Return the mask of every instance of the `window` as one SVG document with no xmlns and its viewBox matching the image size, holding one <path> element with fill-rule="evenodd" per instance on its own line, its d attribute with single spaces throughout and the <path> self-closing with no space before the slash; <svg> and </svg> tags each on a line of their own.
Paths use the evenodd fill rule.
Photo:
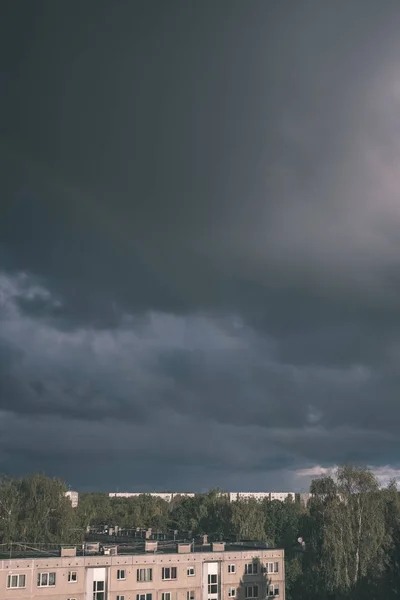
<svg viewBox="0 0 400 600">
<path fill-rule="evenodd" d="M 104 581 L 94 581 L 93 584 L 93 600 L 105 600 L 105 590 Z"/>
<path fill-rule="evenodd" d="M 193 590 L 191 590 L 187 592 L 187 600 L 195 600 L 195 591 Z"/>
<path fill-rule="evenodd" d="M 171 592 L 166 592 L 161 594 L 162 600 L 171 600 Z"/>
<path fill-rule="evenodd" d="M 94 581 L 93 584 L 93 600 L 105 600 L 104 581 Z"/>
<path fill-rule="evenodd" d="M 266 563 L 267 573 L 278 573 L 279 571 L 279 562 L 268 562 L 270 563 Z"/>
<path fill-rule="evenodd" d="M 118 569 L 117 572 L 117 580 L 125 580 L 126 578 L 126 570 L 124 569 Z"/>
<path fill-rule="evenodd" d="M 77 572 L 75 571 L 69 571 L 68 574 L 68 582 L 77 582 Z"/>
<path fill-rule="evenodd" d="M 16 575 L 8 575 L 7 586 L 8 589 L 17 588 L 25 588 L 26 584 L 26 578 L 25 574 L 18 574 Z"/>
<path fill-rule="evenodd" d="M 236 573 L 236 565 L 234 564 L 228 564 L 228 573 Z"/>
<path fill-rule="evenodd" d="M 141 582 L 148 581 L 152 581 L 152 568 L 144 568 L 140 569 L 137 569 L 137 581 L 143 581 Z"/>
<path fill-rule="evenodd" d="M 76 600 L 76 598 L 67 598 L 67 600 Z"/>
<path fill-rule="evenodd" d="M 123 595 L 117 595 L 116 598 L 116 600 L 125 600 L 125 596 Z"/>
<path fill-rule="evenodd" d="M 271 596 L 279 596 L 279 585 L 275 584 L 270 584 L 269 586 L 268 595 Z"/>
<path fill-rule="evenodd" d="M 258 564 L 257 562 L 253 562 L 245 565 L 245 574 L 248 575 L 256 575 L 258 572 Z"/>
<path fill-rule="evenodd" d="M 234 588 L 229 588 L 228 593 L 228 597 L 231 598 L 235 597 L 236 595 L 236 589 Z"/>
<path fill-rule="evenodd" d="M 162 570 L 162 579 L 165 580 L 169 580 L 176 579 L 177 577 L 177 568 L 175 567 L 163 567 Z"/>
<path fill-rule="evenodd" d="M 258 586 L 256 585 L 252 586 L 247 586 L 245 589 L 245 598 L 248 599 L 258 598 Z"/>
<path fill-rule="evenodd" d="M 37 582 L 37 586 L 40 587 L 46 587 L 55 586 L 56 582 L 56 573 L 54 572 L 45 572 L 41 573 L 38 573 Z"/>
<path fill-rule="evenodd" d="M 218 592 L 218 583 L 217 574 L 209 574 L 208 577 L 208 594 L 217 594 Z"/>
<path fill-rule="evenodd" d="M 136 600 L 152 600 L 152 595 L 151 593 L 147 593 L 145 594 L 137 594 L 136 596 Z"/>
<path fill-rule="evenodd" d="M 193 566 L 189 566 L 187 569 L 187 575 L 190 576 L 195 576 L 195 567 Z"/>
</svg>

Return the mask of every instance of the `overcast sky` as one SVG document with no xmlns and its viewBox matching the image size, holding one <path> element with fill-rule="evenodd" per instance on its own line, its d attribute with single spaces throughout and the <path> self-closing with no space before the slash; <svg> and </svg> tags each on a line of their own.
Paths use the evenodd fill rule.
<svg viewBox="0 0 400 600">
<path fill-rule="evenodd" d="M 383 479 L 400 476 L 400 9 L 399 0 L 139 0 L 103 2 L 88 0 L 2 0 L 0 11 L 0 119 L 0 471 L 16 475 L 38 470 L 62 477 L 78 490 L 204 490 L 216 486 L 234 491 L 306 490 L 312 476 L 346 460 L 372 466 Z"/>
</svg>

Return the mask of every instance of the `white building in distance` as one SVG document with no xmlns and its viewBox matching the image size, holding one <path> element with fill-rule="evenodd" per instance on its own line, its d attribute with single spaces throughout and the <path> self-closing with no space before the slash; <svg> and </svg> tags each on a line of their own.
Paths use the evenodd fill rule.
<svg viewBox="0 0 400 600">
<path fill-rule="evenodd" d="M 289 498 L 293 501 L 295 500 L 295 492 L 229 492 L 229 498 L 231 502 L 239 499 L 243 500 L 247 500 L 252 499 L 259 501 L 268 500 L 272 501 L 273 500 L 284 501 Z"/>
<path fill-rule="evenodd" d="M 144 494 L 153 496 L 154 497 L 158 497 L 162 499 L 167 502 L 171 502 L 173 498 L 178 497 L 194 497 L 195 495 L 194 493 L 166 492 L 110 492 L 108 497 L 129 498 L 140 496 Z"/>
<path fill-rule="evenodd" d="M 295 500 L 295 492 L 227 492 L 226 494 L 231 502 L 241 499 L 247 500 L 250 499 L 254 499 L 258 501 L 269 500 L 277 500 L 282 502 L 289 498 L 293 501 Z M 160 498 L 167 502 L 171 502 L 173 498 L 180 497 L 195 497 L 196 493 L 180 492 L 110 492 L 108 497 L 129 498 L 136 497 L 145 494 Z M 223 491 L 220 495 L 226 495 Z"/>
<path fill-rule="evenodd" d="M 65 493 L 65 496 L 69 498 L 71 502 L 73 508 L 75 508 L 78 506 L 79 496 L 79 492 L 70 490 Z"/>
</svg>

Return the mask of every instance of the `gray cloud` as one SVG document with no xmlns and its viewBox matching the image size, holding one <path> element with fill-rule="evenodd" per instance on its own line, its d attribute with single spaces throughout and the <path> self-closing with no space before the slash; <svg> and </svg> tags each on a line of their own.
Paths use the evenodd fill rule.
<svg viewBox="0 0 400 600">
<path fill-rule="evenodd" d="M 176 316 L 165 313 L 150 313 L 138 319 L 127 315 L 118 328 L 59 330 L 53 319 L 40 319 L 25 312 L 20 306 L 41 296 L 52 306 L 52 295 L 25 275 L 13 278 L 3 275 L 0 279 L 3 302 L 3 317 L 0 321 L 0 344 L 2 359 L 0 372 L 3 418 L 2 446 L 9 468 L 21 468 L 21 464 L 61 471 L 79 485 L 85 481 L 85 473 L 93 462 L 105 460 L 105 469 L 114 469 L 115 462 L 121 464 L 112 476 L 113 486 L 133 485 L 136 477 L 149 477 L 141 483 L 146 486 L 169 485 L 164 471 L 165 464 L 173 465 L 174 475 L 168 475 L 180 487 L 188 481 L 198 490 L 211 485 L 241 484 L 243 474 L 253 489 L 262 477 L 286 484 L 302 485 L 290 473 L 303 464 L 317 463 L 322 455 L 329 464 L 349 460 L 389 463 L 399 444 L 395 397 L 397 386 L 396 376 L 388 385 L 379 371 L 355 364 L 344 367 L 293 364 L 279 360 L 279 341 L 257 333 L 233 316 L 221 318 L 204 315 Z M 134 479 L 130 481 L 122 472 L 134 457 L 140 464 L 128 467 Z M 78 460 L 80 451 L 86 456 Z"/>
<path fill-rule="evenodd" d="M 218 4 L 154 3 L 154 8 L 116 2 L 105 11 L 95 5 L 70 2 L 67 9 L 46 1 L 40 14 L 15 2 L 0 21 L 2 54 L 9 61 L 3 71 L 2 115 L 0 213 L 0 395 L 4 470 L 21 471 L 42 466 L 79 484 L 100 485 L 102 470 L 95 465 L 99 456 L 115 486 L 180 487 L 239 486 L 302 485 L 295 472 L 350 459 L 395 469 L 398 450 L 399 281 L 400 225 L 397 124 L 400 98 L 398 67 L 400 11 L 397 1 L 386 1 L 384 7 L 371 0 L 246 3 L 233 1 Z"/>
</svg>

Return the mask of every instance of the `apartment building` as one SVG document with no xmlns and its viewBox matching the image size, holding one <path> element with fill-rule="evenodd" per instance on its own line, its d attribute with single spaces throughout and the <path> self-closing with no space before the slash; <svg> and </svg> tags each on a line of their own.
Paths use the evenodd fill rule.
<svg viewBox="0 0 400 600">
<path fill-rule="evenodd" d="M 110 492 L 108 497 L 129 498 L 136 497 L 145 494 L 160 498 L 167 502 L 171 502 L 174 497 L 194 497 L 195 495 L 194 493 L 190 493 L 184 492 L 186 493 L 174 492 L 141 492 Z"/>
<path fill-rule="evenodd" d="M 79 498 L 79 492 L 70 490 L 65 493 L 65 496 L 69 498 L 71 502 L 73 508 L 75 508 L 78 506 Z"/>
<path fill-rule="evenodd" d="M 283 502 L 286 500 L 291 499 L 294 503 L 295 499 L 295 493 L 293 492 L 271 492 L 270 495 L 270 500 L 277 500 Z"/>
<path fill-rule="evenodd" d="M 136 552 L 109 555 L 101 554 L 86 556 L 76 554 L 76 549 L 62 549 L 60 557 L 22 558 L 4 559 L 0 561 L 0 600 L 218 600 L 265 600 L 269 598 L 285 600 L 284 550 L 217 543 L 197 546 L 187 543 L 181 543 L 169 548 L 157 549 L 157 542 L 146 542 L 147 552 L 143 548 Z"/>
<path fill-rule="evenodd" d="M 253 499 L 258 501 L 269 500 L 273 500 L 284 501 L 289 498 L 293 501 L 295 500 L 295 492 L 229 492 L 229 498 L 231 502 L 236 501 L 240 499 L 245 500 Z"/>
<path fill-rule="evenodd" d="M 254 499 L 258 501 L 267 500 L 276 500 L 283 501 L 290 497 L 294 502 L 295 498 L 295 492 L 221 492 L 220 496 L 228 496 L 229 500 L 233 502 L 239 499 Z M 147 493 L 152 496 L 161 498 L 167 502 L 171 502 L 176 497 L 195 497 L 196 493 L 164 492 L 110 492 L 109 497 L 129 498 L 138 496 Z"/>
</svg>

